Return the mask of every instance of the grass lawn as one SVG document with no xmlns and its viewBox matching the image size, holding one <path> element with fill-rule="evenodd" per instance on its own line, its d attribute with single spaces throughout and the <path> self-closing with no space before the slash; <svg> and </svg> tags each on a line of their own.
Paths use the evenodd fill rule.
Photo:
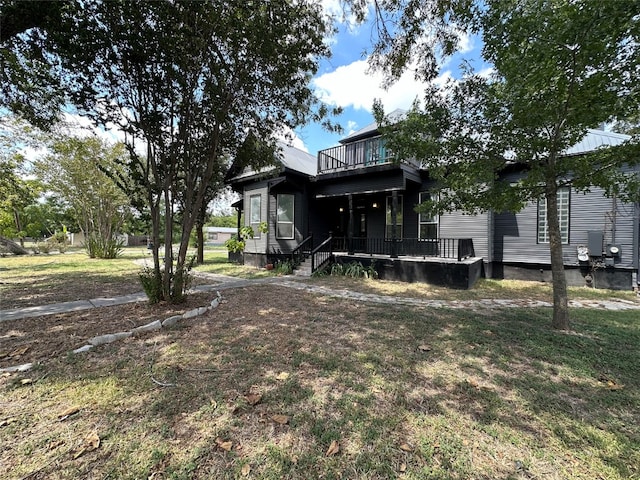
<svg viewBox="0 0 640 480">
<path fill-rule="evenodd" d="M 562 333 L 549 330 L 551 309 L 483 309 L 469 311 L 368 304 L 322 296 L 271 284 L 224 291 L 225 302 L 215 310 L 170 329 L 131 338 L 77 355 L 61 352 L 38 364 L 33 371 L 0 376 L 0 479 L 66 479 L 85 478 L 162 479 L 249 478 L 264 479 L 629 479 L 640 478 L 640 312 L 572 309 L 573 332 Z M 436 298 L 481 298 L 488 295 L 516 298 L 549 294 L 542 285 L 481 282 L 476 293 L 433 289 L 422 284 L 402 287 L 393 283 L 320 278 L 311 282 L 394 295 L 427 295 Z M 3 342 L 19 339 L 27 347 L 45 337 L 70 335 L 66 328 L 74 318 L 64 315 L 56 318 L 0 323 L 0 364 L 4 367 Z M 107 307 L 79 319 L 84 322 L 117 322 L 124 326 L 141 307 Z M 612 292 L 599 292 L 597 298 L 606 298 Z"/>
</svg>

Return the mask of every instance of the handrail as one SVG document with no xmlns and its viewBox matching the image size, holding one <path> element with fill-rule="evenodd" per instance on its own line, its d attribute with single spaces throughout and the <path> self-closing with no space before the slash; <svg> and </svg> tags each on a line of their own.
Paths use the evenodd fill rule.
<svg viewBox="0 0 640 480">
<path fill-rule="evenodd" d="M 294 265 L 299 265 L 308 255 L 311 251 L 313 247 L 313 235 L 311 235 L 306 238 L 293 249 L 291 253 L 291 258 Z"/>
<path fill-rule="evenodd" d="M 395 240 L 378 237 L 352 237 L 348 243 L 348 237 L 333 237 L 333 251 L 349 251 L 349 244 L 355 254 L 382 255 L 391 255 L 394 251 L 399 255 L 403 256 L 444 258 L 462 260 L 475 256 L 473 239 L 469 238 L 458 239 L 450 238 L 421 239 L 415 238 L 401 238 Z"/>
<path fill-rule="evenodd" d="M 313 273 L 320 268 L 333 256 L 332 248 L 332 237 L 330 236 L 311 252 L 311 273 Z M 320 261 L 315 260 L 317 256 Z"/>
</svg>

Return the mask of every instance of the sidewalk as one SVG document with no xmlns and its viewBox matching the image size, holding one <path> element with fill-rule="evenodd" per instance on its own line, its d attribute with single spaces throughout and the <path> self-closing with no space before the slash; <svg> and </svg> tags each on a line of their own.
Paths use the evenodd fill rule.
<svg viewBox="0 0 640 480">
<path fill-rule="evenodd" d="M 123 296 L 113 297 L 103 297 L 87 300 L 79 300 L 46 305 L 4 310 L 0 310 L 0 323 L 7 321 L 15 320 L 40 316 L 80 311 L 95 308 L 121 305 L 131 303 L 146 301 L 147 297 L 144 291 Z M 197 286 L 192 290 L 198 292 L 204 292 L 234 288 L 238 288 L 255 284 L 270 283 L 279 281 L 278 277 L 250 280 L 216 274 L 198 273 L 198 277 L 218 283 Z"/>
<path fill-rule="evenodd" d="M 354 292 L 343 289 L 338 290 L 316 285 L 311 285 L 294 277 L 272 277 L 248 280 L 216 274 L 198 273 L 199 278 L 217 283 L 201 285 L 194 288 L 193 291 L 202 292 L 224 290 L 249 286 L 275 283 L 283 287 L 336 298 L 344 298 L 356 301 L 394 305 L 416 306 L 436 308 L 474 309 L 553 307 L 550 302 L 526 299 L 490 299 L 455 301 L 392 296 Z M 148 300 L 143 292 L 123 296 L 74 301 L 47 305 L 0 311 L 0 323 L 25 318 L 78 311 L 101 307 L 120 305 Z M 587 308 L 609 310 L 640 310 L 640 303 L 619 299 L 614 300 L 595 300 L 569 301 L 571 308 Z"/>
</svg>

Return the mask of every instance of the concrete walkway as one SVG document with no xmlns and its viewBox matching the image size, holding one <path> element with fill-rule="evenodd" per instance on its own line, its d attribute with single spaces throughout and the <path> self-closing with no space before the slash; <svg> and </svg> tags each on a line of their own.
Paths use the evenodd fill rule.
<svg viewBox="0 0 640 480">
<path fill-rule="evenodd" d="M 195 287 L 193 291 L 199 292 L 218 291 L 255 285 L 274 284 L 284 287 L 316 294 L 368 303 L 443 308 L 467 309 L 474 310 L 482 309 L 552 307 L 551 302 L 525 299 L 490 299 L 453 301 L 359 293 L 346 289 L 337 289 L 311 284 L 292 276 L 282 277 L 270 277 L 250 280 L 227 276 L 200 272 L 196 272 L 197 277 L 212 283 Z M 86 310 L 94 308 L 146 301 L 147 296 L 142 292 L 123 296 L 75 301 L 39 306 L 0 311 L 0 323 L 25 318 Z M 572 308 L 588 308 L 608 310 L 640 310 L 640 303 L 621 299 L 613 300 L 597 300 L 569 301 Z"/>
</svg>

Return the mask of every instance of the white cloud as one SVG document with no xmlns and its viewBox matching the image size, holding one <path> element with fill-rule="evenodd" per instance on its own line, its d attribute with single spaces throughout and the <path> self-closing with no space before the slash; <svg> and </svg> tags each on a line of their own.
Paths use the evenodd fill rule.
<svg viewBox="0 0 640 480">
<path fill-rule="evenodd" d="M 309 153 L 309 151 L 303 140 L 299 137 L 297 133 L 288 128 L 287 129 L 276 133 L 275 137 L 279 140 L 291 146 L 301 150 L 305 152 Z"/>
<path fill-rule="evenodd" d="M 327 103 L 345 108 L 350 107 L 361 109 L 371 112 L 374 99 L 381 99 L 385 111 L 389 112 L 398 108 L 408 109 L 414 100 L 422 96 L 425 89 L 426 84 L 415 79 L 412 71 L 406 71 L 401 78 L 386 90 L 382 88 L 383 80 L 383 74 L 379 72 L 370 70 L 366 60 L 359 60 L 347 65 L 338 67 L 335 71 L 324 74 L 314 79 L 313 83 L 320 98 Z M 451 72 L 446 71 L 435 80 L 436 84 L 441 85 L 451 76 Z"/>
<path fill-rule="evenodd" d="M 356 131 L 358 126 L 357 122 L 353 121 L 354 120 L 349 120 L 347 123 L 346 127 L 347 133 L 348 131 L 347 136 L 350 135 Z"/>
</svg>

